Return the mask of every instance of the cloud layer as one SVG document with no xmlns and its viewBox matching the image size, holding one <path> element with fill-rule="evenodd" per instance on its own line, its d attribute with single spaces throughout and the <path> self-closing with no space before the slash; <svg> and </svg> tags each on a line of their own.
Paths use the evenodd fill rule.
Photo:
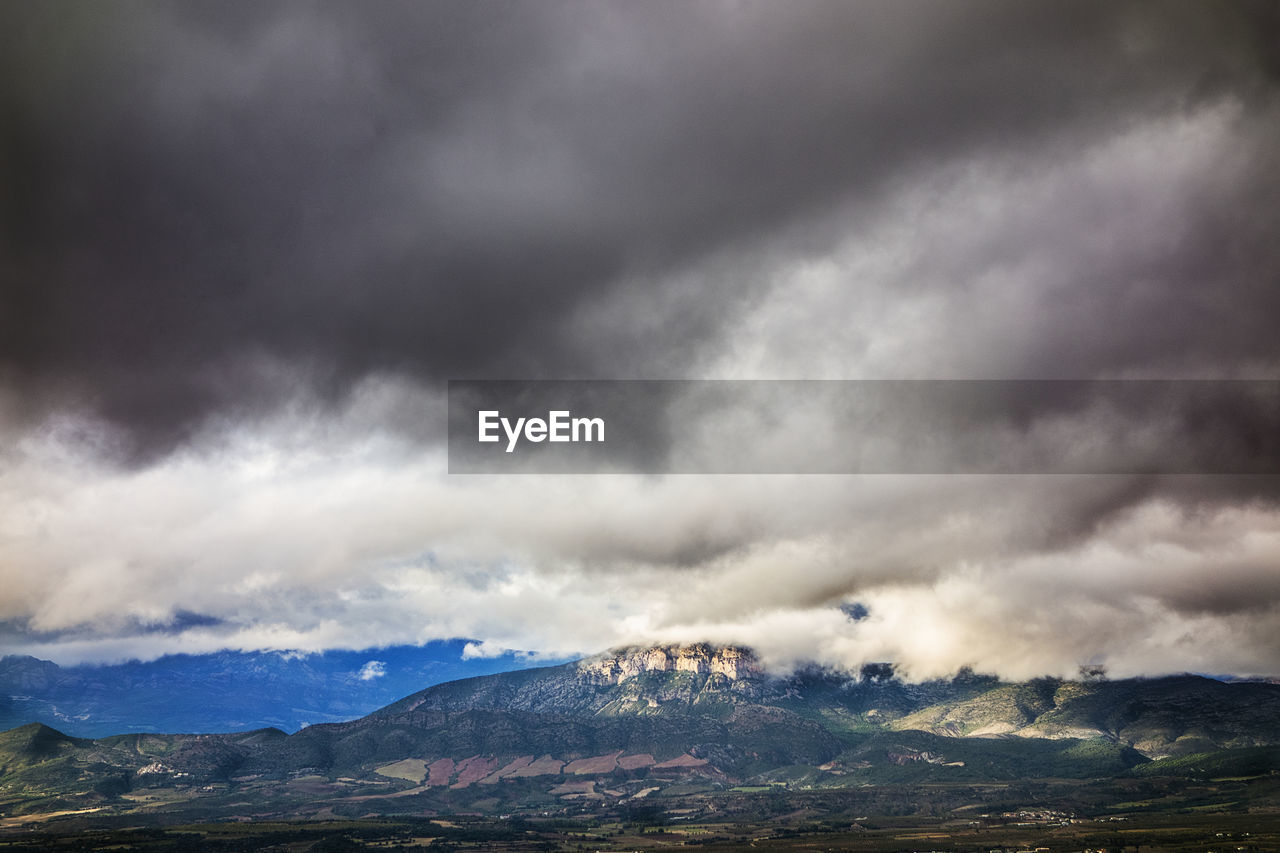
<svg viewBox="0 0 1280 853">
<path fill-rule="evenodd" d="M 896 660 L 921 677 L 969 665 L 1021 676 L 1103 661 L 1115 672 L 1280 672 L 1280 513 L 1275 477 L 451 477 L 444 473 L 445 378 L 1276 378 L 1279 374 L 1280 99 L 1280 17 L 1271 3 L 802 3 L 254 4 L 7 4 L 0 8 L 0 306 L 0 629 L 5 647 L 70 660 L 223 648 L 349 648 L 467 636 L 479 656 L 509 647 L 560 655 L 668 637 L 755 643 L 773 663 Z"/>
</svg>

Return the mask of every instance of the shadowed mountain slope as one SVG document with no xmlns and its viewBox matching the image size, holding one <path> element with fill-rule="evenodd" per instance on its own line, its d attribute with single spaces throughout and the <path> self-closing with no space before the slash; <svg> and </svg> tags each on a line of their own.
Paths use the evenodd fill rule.
<svg viewBox="0 0 1280 853">
<path fill-rule="evenodd" d="M 289 736 L 275 729 L 212 735 L 127 734 L 93 740 L 70 737 L 46 726 L 28 725 L 0 734 L 0 810 L 66 808 L 67 804 L 129 811 L 131 803 L 162 802 L 216 816 L 259 802 L 271 814 L 312 814 L 328 808 L 352 811 L 549 808 L 580 799 L 623 802 L 655 791 L 777 785 L 828 788 L 883 784 L 969 783 L 1042 778 L 1201 777 L 1208 768 L 1250 774 L 1280 771 L 1280 685 L 1223 682 L 1192 676 L 1144 680 L 1071 682 L 1045 678 L 1015 685 L 968 673 L 943 681 L 905 684 L 886 665 L 865 667 L 857 676 L 813 670 L 778 678 L 761 670 L 748 650 L 691 646 L 627 650 L 570 664 L 484 676 L 435 685 L 350 722 L 314 725 Z"/>
</svg>

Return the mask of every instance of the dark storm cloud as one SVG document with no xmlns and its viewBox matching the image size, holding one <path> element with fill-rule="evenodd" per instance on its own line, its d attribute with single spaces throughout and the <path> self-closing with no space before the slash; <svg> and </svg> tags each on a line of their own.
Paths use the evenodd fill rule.
<svg viewBox="0 0 1280 853">
<path fill-rule="evenodd" d="M 175 447 L 212 414 L 235 420 L 272 407 L 284 391 L 303 388 L 333 400 L 370 373 L 398 373 L 427 384 L 446 377 L 639 375 L 666 349 L 695 352 L 751 282 L 735 283 L 683 300 L 678 318 L 629 294 L 653 327 L 652 343 L 615 349 L 576 324 L 583 308 L 608 299 L 621 287 L 640 288 L 716 250 L 759 242 L 798 222 L 813 246 L 838 238 L 850 223 L 823 214 L 841 204 L 869 205 L 911 173 L 976 152 L 1067 150 L 1107 130 L 1230 96 L 1243 104 L 1244 162 L 1227 198 L 1207 198 L 1203 222 L 1130 276 L 1179 284 L 1096 304 L 1062 317 L 1028 368 L 1082 374 L 1156 363 L 1181 346 L 1234 357 L 1275 357 L 1268 317 L 1276 316 L 1276 162 L 1260 144 L 1275 129 L 1276 13 L 1270 4 L 792 3 L 788 4 L 570 3 L 185 4 L 173 6 L 7 3 L 0 38 L 4 117 L 0 325 L 0 376 L 35 419 L 56 408 L 87 408 L 123 428 L 132 452 L 146 457 Z M 1074 353 L 1075 336 L 1102 316 L 1135 326 Z"/>
</svg>

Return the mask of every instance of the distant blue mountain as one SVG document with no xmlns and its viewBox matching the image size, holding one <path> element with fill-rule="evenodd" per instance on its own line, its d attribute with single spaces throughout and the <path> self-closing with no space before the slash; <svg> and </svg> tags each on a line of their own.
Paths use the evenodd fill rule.
<svg viewBox="0 0 1280 853">
<path fill-rule="evenodd" d="M 146 662 L 65 667 L 30 656 L 0 657 L 0 730 L 37 721 L 75 736 L 94 737 L 133 732 L 227 732 L 272 727 L 291 732 L 311 724 L 353 719 L 436 683 L 546 664 L 514 653 L 494 658 L 463 660 L 464 640 L 452 640 L 414 646 L 310 654 L 277 652 L 225 652 L 203 655 L 173 655 Z"/>
</svg>

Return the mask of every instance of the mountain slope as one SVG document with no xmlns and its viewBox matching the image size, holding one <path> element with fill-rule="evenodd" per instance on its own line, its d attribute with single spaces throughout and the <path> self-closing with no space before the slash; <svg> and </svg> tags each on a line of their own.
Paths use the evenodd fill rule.
<svg viewBox="0 0 1280 853">
<path fill-rule="evenodd" d="M 1280 742 L 1280 690 L 1270 683 L 1227 683 L 1191 675 L 1156 679 L 1082 683 L 1043 679 L 1024 684 L 1002 685 L 959 703 L 937 703 L 892 722 L 894 729 L 916 729 L 955 736 L 1011 735 L 1042 738 L 1102 738 L 1129 745 L 1153 758 L 1186 754 L 1212 749 L 1253 747 Z"/>
<path fill-rule="evenodd" d="M 61 667 L 54 663 L 27 656 L 0 657 L 0 730 L 36 721 L 81 737 L 98 737 L 130 731 L 171 732 L 226 732 L 271 726 L 291 731 L 312 723 L 345 721 L 366 714 L 422 687 L 473 674 L 486 674 L 524 665 L 516 656 L 479 660 L 462 660 L 463 641 L 448 641 L 417 647 L 404 646 L 360 651 L 332 651 L 318 654 L 227 652 L 202 655 L 173 655 L 146 662 Z"/>
<path fill-rule="evenodd" d="M 25 726 L 0 735 L 0 814 L 78 805 L 127 811 L 157 802 L 216 816 L 239 814 L 251 803 L 257 816 L 550 808 L 581 800 L 619 803 L 654 792 L 776 785 L 826 788 L 905 783 L 978 783 L 1051 778 L 1202 777 L 1208 768 L 1236 768 L 1248 774 L 1280 770 L 1280 685 L 1218 682 L 1197 677 L 1082 683 L 1044 679 L 1014 685 L 967 673 L 946 681 L 907 685 L 884 666 L 868 667 L 857 677 L 815 670 L 781 678 L 762 672 L 748 651 L 694 646 L 631 650 L 565 665 L 483 676 L 432 686 L 350 722 L 314 725 L 289 736 L 275 729 L 216 735 L 122 735 L 94 740 L 74 738 L 43 726 Z M 1151 761 L 1182 749 L 1188 757 Z"/>
<path fill-rule="evenodd" d="M 415 710 L 457 711 L 487 709 L 574 716 L 726 716 L 743 707 L 767 707 L 786 711 L 837 733 L 919 730 L 950 737 L 1099 738 L 1136 749 L 1152 758 L 1214 749 L 1251 747 L 1280 743 L 1280 685 L 1255 682 L 1227 682 L 1191 675 L 1164 678 L 1077 682 L 1046 678 L 1013 684 L 966 672 L 952 679 L 910 684 L 895 678 L 889 665 L 868 666 L 856 677 L 814 669 L 779 679 L 762 672 L 748 651 L 695 646 L 624 650 L 613 655 L 562 665 L 455 681 L 421 690 L 372 714 L 371 718 L 392 717 Z"/>
</svg>

